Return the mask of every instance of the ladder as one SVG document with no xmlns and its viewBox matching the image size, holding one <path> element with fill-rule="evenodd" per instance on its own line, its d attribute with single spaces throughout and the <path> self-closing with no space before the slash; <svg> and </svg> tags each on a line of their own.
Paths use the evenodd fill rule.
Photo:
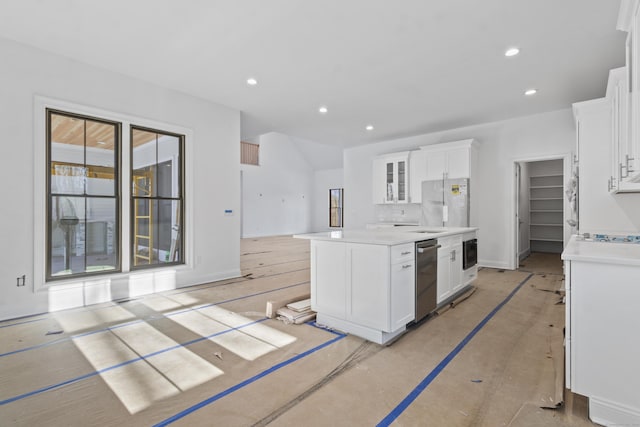
<svg viewBox="0 0 640 427">
<path fill-rule="evenodd" d="M 153 258 L 153 240 L 152 227 L 153 221 L 152 208 L 149 200 L 147 212 L 140 208 L 139 203 L 140 199 L 135 199 L 134 204 L 134 241 L 133 248 L 134 254 L 133 258 L 135 266 L 147 264 L 152 264 Z M 152 196 L 152 172 L 148 171 L 142 175 L 134 175 L 133 180 L 133 191 L 135 196 Z M 141 244 L 149 249 L 147 253 L 141 252 L 140 247 Z M 145 229 L 141 226 L 145 221 L 147 225 L 146 230 L 147 234 L 142 234 Z"/>
</svg>

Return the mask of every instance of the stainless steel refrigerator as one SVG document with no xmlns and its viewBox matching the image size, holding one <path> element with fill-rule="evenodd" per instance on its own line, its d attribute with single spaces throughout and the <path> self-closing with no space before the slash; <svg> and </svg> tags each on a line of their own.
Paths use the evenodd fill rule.
<svg viewBox="0 0 640 427">
<path fill-rule="evenodd" d="M 469 227 L 469 181 L 466 177 L 459 179 L 449 179 L 426 181 L 422 182 L 422 206 L 423 220 L 426 226 L 449 227 Z"/>
</svg>

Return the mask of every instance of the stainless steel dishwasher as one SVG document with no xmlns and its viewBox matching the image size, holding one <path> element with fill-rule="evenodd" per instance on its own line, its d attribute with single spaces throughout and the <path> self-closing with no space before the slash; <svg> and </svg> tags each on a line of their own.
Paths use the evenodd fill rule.
<svg viewBox="0 0 640 427">
<path fill-rule="evenodd" d="M 441 247 L 435 239 L 416 242 L 416 264 L 415 275 L 416 297 L 415 322 L 417 323 L 433 311 L 437 306 L 437 249 Z"/>
</svg>

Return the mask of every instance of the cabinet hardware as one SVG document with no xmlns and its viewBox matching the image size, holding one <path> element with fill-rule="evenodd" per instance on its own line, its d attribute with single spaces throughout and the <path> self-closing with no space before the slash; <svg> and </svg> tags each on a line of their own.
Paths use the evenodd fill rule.
<svg viewBox="0 0 640 427">
<path fill-rule="evenodd" d="M 628 173 L 627 166 L 626 166 L 621 163 L 619 163 L 619 179 L 623 179 L 628 177 Z M 626 173 L 624 175 L 622 171 L 622 170 L 625 169 Z"/>
<path fill-rule="evenodd" d="M 450 261 L 451 259 L 451 261 L 455 261 L 456 259 L 456 250 L 453 250 L 451 253 Z"/>
<path fill-rule="evenodd" d="M 406 264 L 401 266 L 403 267 L 401 268 L 406 269 L 411 267 L 410 263 L 409 265 Z"/>
<path fill-rule="evenodd" d="M 407 255 L 411 253 L 410 251 L 405 251 L 400 253 L 402 254 L 400 255 Z"/>
<path fill-rule="evenodd" d="M 629 173 L 635 172 L 634 168 L 629 165 L 630 161 L 634 161 L 634 157 L 629 157 L 629 155 L 627 153 L 625 156 L 625 161 L 626 165 L 627 177 Z"/>
</svg>

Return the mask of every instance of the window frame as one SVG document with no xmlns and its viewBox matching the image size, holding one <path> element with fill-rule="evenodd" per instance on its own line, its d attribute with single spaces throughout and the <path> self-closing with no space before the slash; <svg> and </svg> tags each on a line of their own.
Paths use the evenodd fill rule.
<svg viewBox="0 0 640 427">
<path fill-rule="evenodd" d="M 130 153 L 129 158 L 129 180 L 128 184 L 130 189 L 129 199 L 130 203 L 129 222 L 129 263 L 131 271 L 135 271 L 147 269 L 155 269 L 167 266 L 172 266 L 181 265 L 186 263 L 184 234 L 185 226 L 185 189 L 184 185 L 185 163 L 185 147 L 186 135 L 154 128 L 139 125 L 131 123 L 129 126 L 129 149 Z M 134 149 L 133 138 L 133 134 L 134 130 L 160 134 L 175 137 L 179 139 L 179 174 L 178 178 L 179 198 L 154 196 L 144 197 L 134 195 L 132 182 L 134 174 L 133 153 Z M 135 240 L 135 229 L 134 225 L 135 219 L 135 201 L 139 199 L 154 200 L 171 200 L 180 202 L 180 230 L 179 237 L 180 257 L 178 261 L 166 262 L 154 264 L 140 265 L 135 265 L 135 254 L 133 248 Z M 157 139 L 156 142 L 156 162 L 158 162 L 157 151 Z"/>
<path fill-rule="evenodd" d="M 247 165 L 260 166 L 260 145 L 258 144 L 245 141 L 240 141 L 241 153 L 241 165 Z"/>
<path fill-rule="evenodd" d="M 344 200 L 344 188 L 334 188 L 329 190 L 329 228 L 344 228 L 344 210 L 343 206 Z M 338 206 L 332 206 L 332 192 L 339 191 L 339 201 Z M 334 209 L 338 211 L 339 225 L 334 225 L 332 221 L 333 217 L 332 213 Z"/>
<path fill-rule="evenodd" d="M 48 283 L 72 279 L 118 273 L 122 272 L 122 251 L 123 247 L 121 230 L 122 218 L 122 189 L 121 185 L 122 169 L 122 158 L 121 154 L 122 138 L 122 122 L 111 120 L 96 116 L 47 107 L 44 111 L 45 119 L 45 174 L 46 178 L 45 191 L 45 254 L 44 281 Z M 51 212 L 53 195 L 51 189 L 52 144 L 51 137 L 51 119 L 53 114 L 67 117 L 91 121 L 115 126 L 114 157 L 114 196 L 92 195 L 86 193 L 86 186 L 84 194 L 69 194 L 70 197 L 84 198 L 86 207 L 86 200 L 90 198 L 99 198 L 114 199 L 116 205 L 114 234 L 117 244 L 116 262 L 113 269 L 54 276 L 52 274 L 51 256 L 52 252 L 51 242 L 52 230 L 52 221 Z M 86 223 L 85 226 L 85 245 L 84 252 L 85 260 L 87 255 L 86 236 Z M 85 143 L 83 156 L 86 163 L 86 127 L 85 130 Z"/>
<path fill-rule="evenodd" d="M 193 157 L 195 136 L 192 128 L 175 124 L 176 120 L 160 120 L 91 106 L 42 95 L 34 95 L 32 106 L 33 128 L 33 154 L 31 166 L 33 173 L 32 213 L 33 223 L 33 231 L 31 238 L 33 247 L 32 280 L 27 277 L 27 281 L 33 293 L 49 294 L 43 301 L 49 301 L 49 306 L 62 307 L 75 307 L 77 304 L 58 298 L 72 289 L 90 286 L 104 286 L 104 292 L 109 293 L 114 286 L 118 289 L 142 273 L 146 275 L 167 272 L 171 274 L 194 271 L 198 255 L 195 249 L 193 229 L 194 217 L 193 195 L 195 178 Z M 121 272 L 106 271 L 102 274 L 88 277 L 67 277 L 58 281 L 46 281 L 46 274 L 46 171 L 46 116 L 45 112 L 47 108 L 80 115 L 87 115 L 120 122 L 122 126 L 121 155 L 121 181 L 128 184 L 120 186 L 121 196 L 121 219 L 119 240 L 128 244 L 121 245 Z M 184 221 L 183 239 L 184 243 L 184 264 L 172 266 L 158 266 L 155 270 L 131 271 L 129 263 L 130 258 L 128 241 L 129 231 L 129 203 L 124 202 L 130 197 L 129 180 L 129 138 L 128 128 L 132 123 L 151 128 L 165 129 L 185 136 L 183 185 L 185 190 Z"/>
</svg>

